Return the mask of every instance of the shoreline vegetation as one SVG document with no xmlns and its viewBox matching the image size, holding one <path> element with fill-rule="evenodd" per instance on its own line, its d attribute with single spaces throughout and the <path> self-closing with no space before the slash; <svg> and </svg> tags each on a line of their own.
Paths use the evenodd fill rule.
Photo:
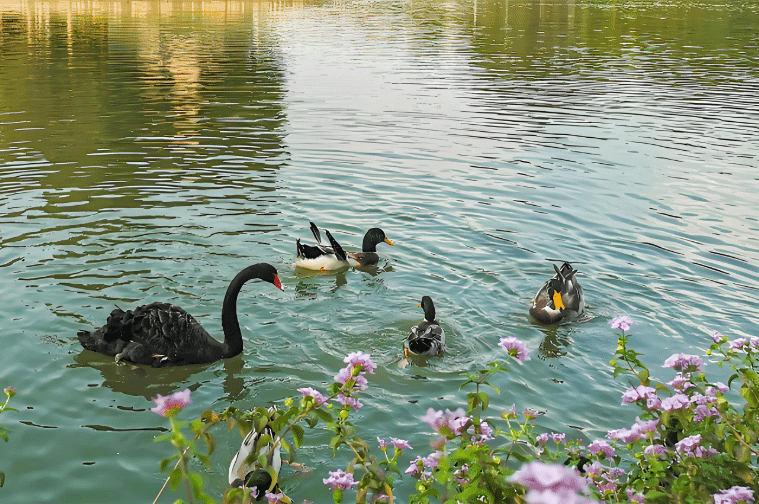
<svg viewBox="0 0 759 504">
<path fill-rule="evenodd" d="M 292 503 L 276 472 L 267 465 L 268 456 L 274 448 L 286 451 L 288 463 L 295 467 L 296 450 L 303 445 L 307 432 L 318 425 L 334 434 L 329 444 L 334 454 L 345 449 L 353 457 L 344 469 L 331 470 L 323 481 L 334 502 L 398 503 L 393 491 L 398 478 L 414 478 L 416 482 L 409 503 L 445 502 L 520 503 L 658 502 L 753 503 L 759 477 L 757 466 L 759 430 L 759 375 L 756 371 L 759 338 L 729 340 L 715 330 L 707 354 L 720 368 L 727 364 L 733 372 L 726 383 L 710 381 L 704 371 L 705 363 L 700 356 L 677 353 L 664 360 L 663 367 L 676 373 L 669 381 L 656 381 L 630 345 L 632 320 L 625 316 L 612 319 L 611 328 L 619 330 L 615 358 L 610 362 L 616 377 L 623 375 L 635 383 L 622 394 L 622 404 L 641 408 L 634 425 L 609 431 L 606 438 L 585 442 L 558 432 L 541 432 L 536 423 L 539 413 L 528 408 L 519 413 L 517 404 L 504 411 L 492 411 L 489 394 L 501 392 L 489 382 L 495 374 L 510 371 L 506 364 L 529 362 L 530 351 L 524 342 L 512 337 L 499 340 L 506 357 L 505 362 L 493 361 L 474 374 L 465 374 L 458 390 L 466 390 L 466 405 L 440 411 L 431 408 L 418 419 L 435 433 L 428 450 L 412 446 L 404 439 L 378 437 L 375 444 L 360 437 L 360 427 L 351 421 L 351 414 L 363 407 L 360 394 L 370 387 L 369 375 L 377 368 L 367 353 L 351 352 L 329 387 L 322 391 L 309 387 L 297 389 L 301 396 L 284 399 L 282 409 L 259 407 L 246 412 L 230 407 L 218 414 L 207 409 L 193 421 L 177 420 L 182 408 L 191 402 L 189 390 L 155 398 L 154 412 L 169 419 L 170 431 L 154 440 L 173 444 L 176 453 L 160 462 L 160 470 L 170 472 L 154 503 L 167 488 L 187 494 L 187 502 L 219 502 L 204 491 L 202 475 L 195 470 L 199 465 L 209 467 L 216 442 L 210 431 L 220 425 L 238 428 L 243 438 L 253 429 L 260 435 L 248 463 L 268 471 L 273 478 L 266 495 L 257 495 L 257 488 L 228 488 L 221 500 L 224 504 L 253 502 Z M 7 405 L 17 391 L 9 386 L 0 413 L 14 410 Z M 8 429 L 0 426 L 0 437 L 8 441 Z"/>
</svg>

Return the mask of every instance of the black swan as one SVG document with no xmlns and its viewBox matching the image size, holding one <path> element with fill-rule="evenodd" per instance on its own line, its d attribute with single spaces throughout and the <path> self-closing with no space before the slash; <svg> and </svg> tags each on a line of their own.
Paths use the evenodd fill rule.
<svg viewBox="0 0 759 504">
<path fill-rule="evenodd" d="M 283 290 L 275 268 L 269 264 L 260 263 L 247 267 L 239 272 L 230 283 L 223 302 L 221 319 L 224 336 L 224 342 L 216 340 L 200 325 L 194 317 L 181 308 L 168 303 L 156 302 L 127 311 L 117 308 L 111 312 L 104 326 L 93 331 L 79 331 L 77 335 L 80 342 L 85 349 L 108 355 L 115 356 L 117 363 L 123 360 L 139 364 L 149 364 L 155 367 L 214 362 L 242 353 L 243 341 L 237 315 L 237 299 L 242 286 L 249 280 L 258 279 L 268 282 Z"/>
<path fill-rule="evenodd" d="M 420 306 L 424 309 L 425 316 L 424 320 L 417 325 L 412 327 L 410 332 L 406 340 L 404 353 L 407 358 L 410 354 L 417 355 L 434 356 L 442 354 L 446 350 L 445 341 L 445 333 L 443 329 L 435 319 L 435 308 L 432 299 L 428 296 L 423 296 Z"/>
<path fill-rule="evenodd" d="M 554 264 L 556 275 L 547 281 L 532 300 L 529 312 L 534 319 L 543 324 L 552 324 L 577 318 L 583 313 L 585 304 L 583 291 L 575 276 L 578 271 L 573 269 L 568 262 L 564 262 L 560 269 Z"/>
</svg>

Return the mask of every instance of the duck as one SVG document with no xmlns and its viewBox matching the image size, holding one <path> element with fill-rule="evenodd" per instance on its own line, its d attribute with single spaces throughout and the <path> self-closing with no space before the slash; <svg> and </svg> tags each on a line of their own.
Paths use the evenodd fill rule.
<svg viewBox="0 0 759 504">
<path fill-rule="evenodd" d="M 265 496 L 266 492 L 278 493 L 278 485 L 272 476 L 272 472 L 278 477 L 282 464 L 280 444 L 271 444 L 275 438 L 275 432 L 267 425 L 259 432 L 253 427 L 248 433 L 243 440 L 240 448 L 231 461 L 228 473 L 228 484 L 234 488 L 255 488 L 257 497 L 265 502 Z M 259 462 L 261 456 L 265 456 L 267 465 L 263 468 Z M 275 406 L 268 409 L 270 415 L 276 411 Z"/>
<path fill-rule="evenodd" d="M 297 255 L 295 266 L 307 269 L 323 271 L 340 269 L 350 267 L 363 267 L 377 265 L 379 261 L 379 256 L 376 251 L 376 246 L 380 243 L 386 243 L 394 247 L 394 242 L 387 238 L 383 230 L 377 227 L 369 229 L 364 236 L 361 252 L 346 252 L 334 238 L 329 231 L 324 230 L 331 246 L 322 245 L 320 229 L 311 221 L 310 228 L 317 244 L 313 245 L 302 244 L 299 238 L 296 242 Z"/>
<path fill-rule="evenodd" d="M 243 349 L 243 340 L 237 314 L 237 299 L 243 285 L 250 280 L 260 280 L 271 284 L 284 291 L 275 267 L 267 263 L 259 263 L 242 269 L 229 284 L 222 306 L 221 318 L 224 337 L 223 342 L 213 338 L 194 317 L 183 309 L 170 303 L 155 302 L 125 311 L 118 307 L 111 312 L 105 325 L 92 331 L 81 330 L 76 334 L 84 349 L 115 357 L 116 363 L 130 362 L 158 367 L 208 363 L 232 357 L 241 353 Z"/>
<path fill-rule="evenodd" d="M 556 274 L 541 287 L 531 302 L 529 313 L 537 321 L 544 324 L 554 324 L 575 319 L 584 313 L 585 301 L 583 291 L 576 278 L 577 271 L 568 262 L 564 262 L 560 268 L 553 264 Z"/>
<path fill-rule="evenodd" d="M 348 260 L 353 267 L 359 267 L 374 266 L 378 264 L 380 258 L 376 250 L 376 246 L 381 243 L 386 243 L 391 246 L 395 244 L 387 237 L 381 228 L 375 227 L 367 231 L 363 239 L 362 248 L 362 252 L 347 252 Z"/>
<path fill-rule="evenodd" d="M 404 353 L 405 357 L 412 355 L 435 356 L 441 355 L 446 351 L 445 340 L 445 333 L 443 329 L 435 319 L 436 312 L 434 304 L 431 298 L 425 295 L 418 306 L 423 309 L 425 316 L 423 321 L 412 327 L 406 339 L 404 346 Z"/>
</svg>

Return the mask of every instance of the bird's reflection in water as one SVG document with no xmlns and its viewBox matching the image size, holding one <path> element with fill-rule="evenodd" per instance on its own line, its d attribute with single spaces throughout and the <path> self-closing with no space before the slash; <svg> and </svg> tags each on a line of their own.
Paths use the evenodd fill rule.
<svg viewBox="0 0 759 504">
<path fill-rule="evenodd" d="M 210 366 L 219 366 L 219 363 L 214 363 L 156 368 L 128 363 L 120 365 L 116 364 L 113 357 L 103 355 L 88 350 L 84 350 L 73 357 L 76 363 L 68 366 L 72 368 L 87 367 L 97 369 L 101 374 L 104 380 L 101 386 L 109 388 L 116 392 L 134 396 L 141 396 L 150 401 L 159 394 L 168 395 L 180 389 L 188 388 L 193 391 L 198 389 L 204 382 L 188 383 L 193 375 L 206 371 Z M 225 395 L 224 400 L 235 401 L 242 396 L 245 385 L 242 373 L 244 362 L 241 354 L 221 362 L 219 374 L 223 376 L 222 384 Z"/>
<path fill-rule="evenodd" d="M 541 329 L 544 334 L 544 338 L 539 347 L 539 358 L 543 360 L 551 358 L 560 358 L 567 354 L 566 348 L 570 345 L 572 340 L 567 331 L 557 331 L 556 327 Z"/>
</svg>

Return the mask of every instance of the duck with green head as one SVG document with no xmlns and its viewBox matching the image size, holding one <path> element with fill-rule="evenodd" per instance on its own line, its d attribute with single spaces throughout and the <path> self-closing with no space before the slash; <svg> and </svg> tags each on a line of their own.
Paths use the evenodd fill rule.
<svg viewBox="0 0 759 504">
<path fill-rule="evenodd" d="M 364 237 L 361 252 L 346 252 L 334 238 L 328 230 L 324 231 L 331 245 L 323 245 L 319 228 L 311 221 L 310 227 L 317 244 L 313 245 L 302 244 L 300 239 L 296 240 L 297 257 L 294 266 L 308 269 L 322 271 L 338 270 L 349 267 L 362 267 L 376 265 L 379 261 L 379 256 L 376 251 L 376 246 L 380 243 L 386 243 L 390 245 L 395 244 L 387 238 L 383 230 L 377 227 L 369 229 Z"/>
</svg>

